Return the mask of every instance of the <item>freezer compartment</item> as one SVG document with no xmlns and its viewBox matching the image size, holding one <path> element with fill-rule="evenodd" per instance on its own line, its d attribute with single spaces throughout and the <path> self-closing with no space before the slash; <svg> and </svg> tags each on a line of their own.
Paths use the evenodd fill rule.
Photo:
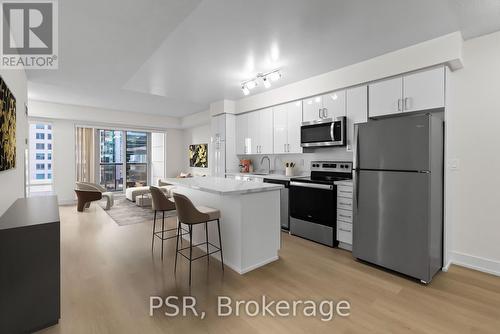
<svg viewBox="0 0 500 334">
<path fill-rule="evenodd" d="M 367 123 L 359 124 L 357 131 L 357 146 L 356 153 L 357 164 L 356 169 L 391 170 L 422 171 L 426 171 L 430 170 L 430 141 L 432 140 L 430 135 L 431 115 L 398 117 L 389 119 L 374 120 Z"/>
<path fill-rule="evenodd" d="M 419 279 L 428 282 L 431 278 L 430 270 L 429 237 L 429 211 L 430 173 L 379 171 L 366 171 L 360 170 L 355 173 L 353 237 L 353 255 L 358 258 Z"/>
</svg>

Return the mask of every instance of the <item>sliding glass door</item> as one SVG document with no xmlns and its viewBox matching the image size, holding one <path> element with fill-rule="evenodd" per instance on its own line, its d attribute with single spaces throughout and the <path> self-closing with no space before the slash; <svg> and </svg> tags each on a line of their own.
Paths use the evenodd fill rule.
<svg viewBox="0 0 500 334">
<path fill-rule="evenodd" d="M 123 190 L 123 166 L 124 162 L 123 155 L 124 145 L 123 132 L 114 130 L 99 130 L 100 156 L 100 184 L 105 187 L 109 191 L 119 191 Z"/>
<path fill-rule="evenodd" d="M 123 191 L 124 187 L 148 186 L 149 177 L 148 173 L 149 169 L 150 134 L 146 132 L 113 130 L 99 130 L 100 156 L 100 184 L 105 187 L 108 191 Z"/>
<path fill-rule="evenodd" d="M 144 132 L 126 131 L 126 186 L 131 187 L 144 186 L 148 185 L 148 133 Z"/>
</svg>

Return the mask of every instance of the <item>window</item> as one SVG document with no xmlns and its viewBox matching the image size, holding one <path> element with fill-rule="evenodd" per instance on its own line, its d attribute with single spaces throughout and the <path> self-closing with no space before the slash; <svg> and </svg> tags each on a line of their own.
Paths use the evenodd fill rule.
<svg viewBox="0 0 500 334">
<path fill-rule="evenodd" d="M 51 125 L 47 125 L 47 129 L 50 130 L 52 129 L 52 126 Z M 49 137 L 49 139 L 50 139 L 50 138 Z"/>
<path fill-rule="evenodd" d="M 44 170 L 45 168 L 45 164 L 36 164 L 36 170 Z"/>
<path fill-rule="evenodd" d="M 36 124 L 36 129 L 43 130 L 45 129 L 45 125 L 43 124 Z"/>
<path fill-rule="evenodd" d="M 43 153 L 36 153 L 36 160 L 45 160 L 45 154 Z"/>
<path fill-rule="evenodd" d="M 39 150 L 44 150 L 45 148 L 45 144 L 41 143 L 36 143 L 36 149 Z"/>
<path fill-rule="evenodd" d="M 36 178 L 37 180 L 41 180 L 45 179 L 45 174 L 36 174 Z"/>
<path fill-rule="evenodd" d="M 148 183 L 148 160 L 147 156 L 148 150 L 148 134 L 144 132 L 126 131 L 126 181 L 127 187 L 146 186 Z"/>
<path fill-rule="evenodd" d="M 50 150 L 52 150 L 52 144 L 50 143 L 47 144 L 47 149 Z"/>
<path fill-rule="evenodd" d="M 45 134 L 43 133 L 36 133 L 36 139 L 42 140 L 45 139 Z"/>
<path fill-rule="evenodd" d="M 99 130 L 100 146 L 100 184 L 110 191 L 118 191 L 123 189 L 123 144 L 123 131 L 105 130 Z"/>
<path fill-rule="evenodd" d="M 47 155 L 47 159 L 50 160 L 52 160 L 52 153 L 48 153 Z"/>
<path fill-rule="evenodd" d="M 47 166 L 48 170 L 52 170 L 52 165 L 50 162 Z"/>
<path fill-rule="evenodd" d="M 48 133 L 50 134 L 47 134 L 47 139 L 50 140 L 52 139 L 52 134 Z"/>
<path fill-rule="evenodd" d="M 47 174 L 47 179 L 51 180 L 52 178 L 52 174 L 50 173 Z"/>
</svg>

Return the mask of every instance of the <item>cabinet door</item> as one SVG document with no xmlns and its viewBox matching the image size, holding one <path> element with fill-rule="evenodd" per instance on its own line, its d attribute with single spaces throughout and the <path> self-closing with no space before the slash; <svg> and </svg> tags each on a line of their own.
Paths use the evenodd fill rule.
<svg viewBox="0 0 500 334">
<path fill-rule="evenodd" d="M 386 80 L 374 83 L 369 85 L 369 116 L 372 117 L 401 113 L 402 111 L 402 77 Z"/>
<path fill-rule="evenodd" d="M 273 108 L 274 137 L 274 154 L 287 153 L 288 135 L 288 119 L 287 115 L 288 109 L 287 111 L 286 105 L 281 105 Z"/>
<path fill-rule="evenodd" d="M 272 108 L 267 108 L 259 111 L 259 135 L 258 142 L 260 146 L 259 153 L 264 154 L 273 154 L 273 113 Z"/>
<path fill-rule="evenodd" d="M 245 114 L 241 115 L 237 115 L 236 118 L 236 154 L 247 154 L 248 151 L 246 145 L 246 140 L 248 136 L 248 114 Z"/>
<path fill-rule="evenodd" d="M 287 116 L 287 124 L 288 142 L 287 153 L 302 153 L 303 151 L 301 145 L 301 134 L 300 130 L 302 122 L 302 101 L 299 101 L 286 104 Z"/>
<path fill-rule="evenodd" d="M 324 118 L 330 118 L 335 119 L 336 117 L 345 116 L 346 114 L 346 90 L 342 90 L 323 95 L 322 99 L 324 111 Z"/>
<path fill-rule="evenodd" d="M 352 151 L 353 145 L 354 128 L 354 124 L 367 122 L 368 112 L 368 97 L 367 86 L 361 86 L 353 88 L 347 90 L 346 97 L 347 102 L 346 103 L 347 129 L 347 151 Z"/>
<path fill-rule="evenodd" d="M 321 96 L 315 96 L 317 97 L 313 97 L 303 100 L 303 122 L 307 122 L 314 121 L 320 119 L 321 119 L 320 114 L 320 110 L 322 109 L 323 105 Z"/>
<path fill-rule="evenodd" d="M 260 114 L 260 110 L 246 114 L 248 115 L 248 130 L 246 140 L 247 154 L 259 154 L 259 127 L 261 126 L 259 118 Z"/>
<path fill-rule="evenodd" d="M 404 111 L 407 112 L 444 107 L 445 85 L 445 78 L 444 67 L 433 69 L 404 76 L 403 80 L 404 94 Z"/>
</svg>

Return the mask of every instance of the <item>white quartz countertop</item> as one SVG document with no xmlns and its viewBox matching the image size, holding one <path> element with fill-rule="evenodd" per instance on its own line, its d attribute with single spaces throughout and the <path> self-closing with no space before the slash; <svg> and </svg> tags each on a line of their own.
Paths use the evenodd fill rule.
<svg viewBox="0 0 500 334">
<path fill-rule="evenodd" d="M 291 176 L 287 176 L 283 174 L 275 174 L 277 173 L 265 174 L 246 173 L 230 172 L 229 172 L 225 174 L 231 176 L 240 176 L 245 177 L 260 178 L 265 179 L 263 178 L 270 179 L 285 180 L 289 180 L 296 177 L 308 176 L 308 174 L 302 174 Z"/>
<path fill-rule="evenodd" d="M 222 195 L 234 195 L 269 191 L 278 190 L 284 187 L 283 185 L 257 182 L 252 182 L 230 179 L 219 177 L 194 177 L 190 178 L 168 178 L 161 180 L 174 185 Z"/>
</svg>

